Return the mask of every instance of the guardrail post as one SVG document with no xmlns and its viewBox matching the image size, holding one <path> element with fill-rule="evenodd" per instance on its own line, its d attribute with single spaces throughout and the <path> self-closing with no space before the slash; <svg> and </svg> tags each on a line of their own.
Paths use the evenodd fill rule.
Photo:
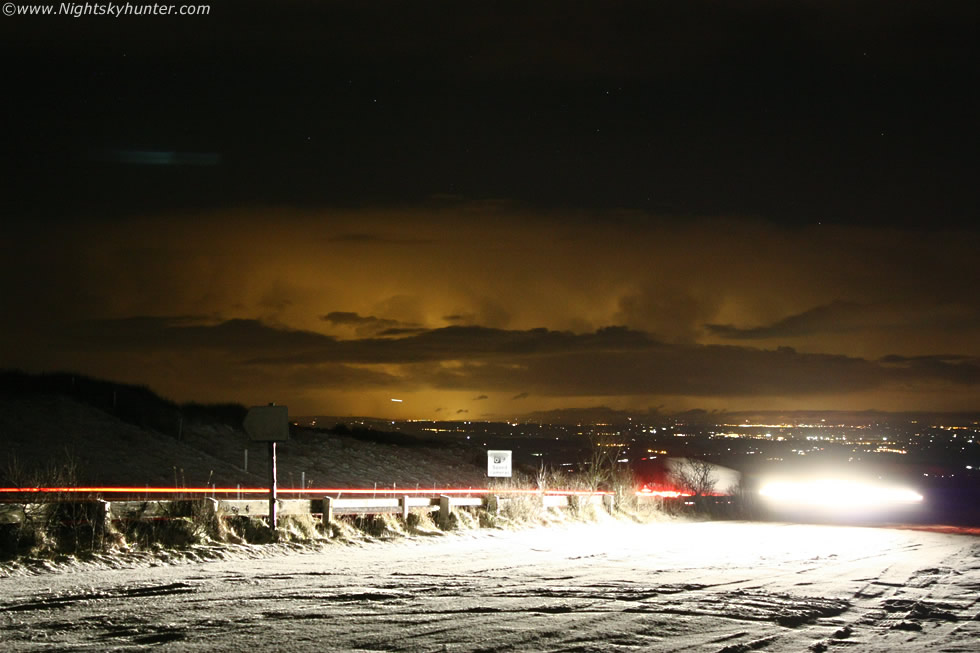
<svg viewBox="0 0 980 653">
<path fill-rule="evenodd" d="M 324 496 L 322 500 L 322 524 L 326 529 L 333 520 L 333 499 L 328 496 Z"/>
<path fill-rule="evenodd" d="M 202 500 L 203 508 L 200 517 L 207 522 L 208 533 L 216 536 L 220 531 L 220 527 L 218 513 L 218 501 L 212 497 L 207 497 Z"/>
<path fill-rule="evenodd" d="M 499 516 L 500 512 L 500 497 L 497 495 L 486 495 L 484 501 L 484 505 L 487 512 L 492 514 L 495 516 Z"/>
<path fill-rule="evenodd" d="M 607 495 L 603 495 L 603 504 L 605 508 L 610 514 L 613 513 L 614 507 L 614 495 L 610 494 L 605 494 Z"/>
<path fill-rule="evenodd" d="M 408 518 L 409 514 L 409 506 L 408 495 L 402 495 L 399 499 L 399 507 L 400 505 L 402 519 L 404 523 L 407 523 Z"/>
<path fill-rule="evenodd" d="M 104 543 L 105 538 L 111 529 L 111 509 L 108 501 L 100 499 L 96 501 L 94 520 L 94 529 L 97 537 L 101 543 Z"/>
<path fill-rule="evenodd" d="M 446 495 L 441 495 L 439 498 L 439 522 L 441 527 L 445 528 L 449 527 L 451 503 L 451 498 Z"/>
</svg>

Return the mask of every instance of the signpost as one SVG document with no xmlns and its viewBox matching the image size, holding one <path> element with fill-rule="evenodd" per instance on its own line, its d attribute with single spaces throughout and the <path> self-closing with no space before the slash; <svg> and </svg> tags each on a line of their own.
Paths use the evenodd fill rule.
<svg viewBox="0 0 980 653">
<path fill-rule="evenodd" d="M 275 528 L 277 524 L 277 481 L 276 458 L 276 442 L 289 440 L 288 407 L 269 404 L 270 405 L 250 408 L 242 425 L 252 441 L 267 441 L 269 446 L 269 484 L 270 488 L 269 503 L 270 525 Z"/>
<path fill-rule="evenodd" d="M 488 477 L 512 477 L 512 450 L 488 450 L 488 462 L 487 471 Z"/>
</svg>

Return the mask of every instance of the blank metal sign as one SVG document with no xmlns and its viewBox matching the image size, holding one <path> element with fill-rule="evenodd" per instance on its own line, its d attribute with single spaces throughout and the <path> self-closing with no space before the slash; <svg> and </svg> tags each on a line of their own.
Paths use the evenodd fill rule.
<svg viewBox="0 0 980 653">
<path fill-rule="evenodd" d="M 288 408 L 284 406 L 259 406 L 250 408 L 245 418 L 243 425 L 246 432 L 252 441 L 287 441 L 289 436 L 288 421 Z"/>
</svg>

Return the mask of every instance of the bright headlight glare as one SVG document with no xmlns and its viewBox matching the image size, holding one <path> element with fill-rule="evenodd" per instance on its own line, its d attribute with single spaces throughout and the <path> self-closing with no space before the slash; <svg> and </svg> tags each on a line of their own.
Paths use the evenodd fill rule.
<svg viewBox="0 0 980 653">
<path fill-rule="evenodd" d="M 765 499 L 784 504 L 841 509 L 861 509 L 919 503 L 924 498 L 918 492 L 904 488 L 890 487 L 852 481 L 832 480 L 819 480 L 804 482 L 773 482 L 762 487 L 760 493 Z"/>
</svg>

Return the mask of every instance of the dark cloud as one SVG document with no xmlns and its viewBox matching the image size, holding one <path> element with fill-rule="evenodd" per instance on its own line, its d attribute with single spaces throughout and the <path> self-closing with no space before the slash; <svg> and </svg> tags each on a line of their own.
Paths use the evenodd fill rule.
<svg viewBox="0 0 980 653">
<path fill-rule="evenodd" d="M 579 351 L 628 351 L 647 347 L 653 342 L 648 335 L 622 327 L 606 327 L 589 334 L 577 334 L 540 328 L 521 331 L 474 326 L 450 326 L 399 339 L 366 338 L 358 340 L 337 340 L 326 338 L 318 350 L 305 349 L 299 355 L 284 348 L 281 356 L 256 359 L 255 363 L 276 364 L 327 362 L 388 363 L 414 363 L 449 360 L 467 360 L 505 356 L 537 356 L 553 353 L 565 353 Z"/>
<path fill-rule="evenodd" d="M 960 355 L 933 355 L 905 356 L 893 354 L 878 359 L 883 363 L 896 364 L 911 364 L 923 362 L 958 362 L 970 360 L 970 356 Z"/>
<path fill-rule="evenodd" d="M 335 311 L 322 316 L 322 320 L 336 326 L 353 328 L 358 335 L 363 336 L 371 335 L 394 336 L 420 332 L 426 330 L 414 324 L 406 324 L 397 320 L 367 316 L 362 316 L 355 312 Z"/>
<path fill-rule="evenodd" d="M 801 336 L 824 332 L 839 332 L 857 329 L 867 325 L 873 312 L 869 307 L 849 302 L 836 301 L 828 305 L 816 307 L 802 313 L 790 316 L 769 325 L 746 328 L 741 328 L 733 325 L 705 324 L 706 329 L 712 334 L 730 339 L 760 339 Z"/>
<path fill-rule="evenodd" d="M 515 400 L 525 399 L 530 396 L 528 392 L 522 392 L 514 396 L 510 399 Z"/>
<path fill-rule="evenodd" d="M 321 319 L 334 324 L 347 325 L 375 324 L 379 319 L 372 316 L 361 316 L 355 312 L 335 311 L 321 317 Z"/>
<path fill-rule="evenodd" d="M 395 336 L 416 335 L 428 331 L 428 329 L 421 327 L 401 327 L 397 328 L 391 328 L 385 329 L 377 333 L 378 336 Z"/>
<path fill-rule="evenodd" d="M 821 334 L 847 333 L 869 330 L 934 327 L 953 329 L 976 328 L 980 323 L 980 310 L 973 306 L 947 303 L 930 305 L 920 302 L 916 305 L 902 304 L 866 304 L 842 301 L 835 301 L 782 319 L 768 325 L 753 327 L 739 327 L 729 324 L 704 324 L 709 333 L 723 338 L 736 340 L 792 338 Z"/>
<path fill-rule="evenodd" d="M 423 371 L 427 382 L 444 389 L 485 387 L 503 391 L 517 383 L 530 388 L 535 395 L 562 396 L 672 395 L 710 397 L 806 396 L 857 392 L 875 389 L 899 379 L 882 365 L 862 359 L 839 356 L 800 353 L 787 349 L 773 351 L 739 347 L 661 344 L 654 344 L 648 347 L 631 351 L 567 351 L 544 356 L 506 357 L 498 361 L 468 362 L 454 368 Z M 917 381 L 931 381 L 935 378 L 915 377 Z"/>
<path fill-rule="evenodd" d="M 482 327 L 447 327 L 429 330 L 402 339 L 374 338 L 343 340 L 323 334 L 268 325 L 258 320 L 237 319 L 207 324 L 202 317 L 159 317 L 141 316 L 129 318 L 82 321 L 71 327 L 75 341 L 92 348 L 156 350 L 179 349 L 206 349 L 226 351 L 247 357 L 251 354 L 264 353 L 260 358 L 250 358 L 249 362 L 259 364 L 291 364 L 344 363 L 368 364 L 409 363 L 463 359 L 468 360 L 506 356 L 534 356 L 581 351 L 628 351 L 649 346 L 653 341 L 645 334 L 620 327 L 606 327 L 588 335 L 539 328 L 522 331 L 512 331 Z M 345 313 L 336 318 L 342 322 L 375 325 L 379 320 Z"/>
<path fill-rule="evenodd" d="M 933 379 L 940 381 L 969 386 L 980 384 L 980 358 L 975 358 L 959 355 L 930 355 L 909 357 L 896 355 L 891 355 L 880 359 L 883 364 L 894 369 L 898 376 L 913 382 L 922 379 Z"/>
<path fill-rule="evenodd" d="M 378 387 L 401 383 L 407 387 L 464 390 L 487 388 L 507 393 L 517 384 L 530 389 L 515 396 L 614 396 L 669 395 L 699 397 L 797 397 L 862 392 L 899 384 L 919 386 L 941 383 L 969 386 L 980 384 L 978 359 L 964 356 L 889 356 L 876 361 L 840 355 L 802 353 L 787 347 L 772 350 L 733 346 L 662 343 L 643 333 L 621 327 L 610 327 L 584 334 L 538 329 L 511 331 L 481 327 L 446 327 L 399 339 L 371 338 L 340 340 L 325 335 L 270 326 L 254 320 L 232 320 L 214 324 L 200 324 L 192 317 L 164 318 L 140 317 L 120 320 L 105 320 L 78 325 L 76 336 L 90 347 L 107 350 L 172 351 L 204 350 L 221 353 L 232 360 L 308 380 L 310 387 L 348 385 L 355 387 Z M 371 366 L 399 365 L 396 371 Z M 481 393 L 473 401 L 490 399 Z M 349 315 L 340 319 L 364 320 Z"/>
<path fill-rule="evenodd" d="M 204 349 L 222 351 L 241 356 L 266 352 L 303 351 L 330 347 L 337 341 L 332 337 L 311 332 L 267 325 L 258 320 L 235 319 L 216 323 L 207 323 L 202 318 L 137 316 L 129 318 L 90 320 L 75 323 L 69 327 L 69 337 L 80 347 L 97 350 L 125 350 L 152 351 Z"/>
<path fill-rule="evenodd" d="M 458 409 L 456 412 L 456 414 L 462 414 L 470 412 L 466 409 Z"/>
</svg>

